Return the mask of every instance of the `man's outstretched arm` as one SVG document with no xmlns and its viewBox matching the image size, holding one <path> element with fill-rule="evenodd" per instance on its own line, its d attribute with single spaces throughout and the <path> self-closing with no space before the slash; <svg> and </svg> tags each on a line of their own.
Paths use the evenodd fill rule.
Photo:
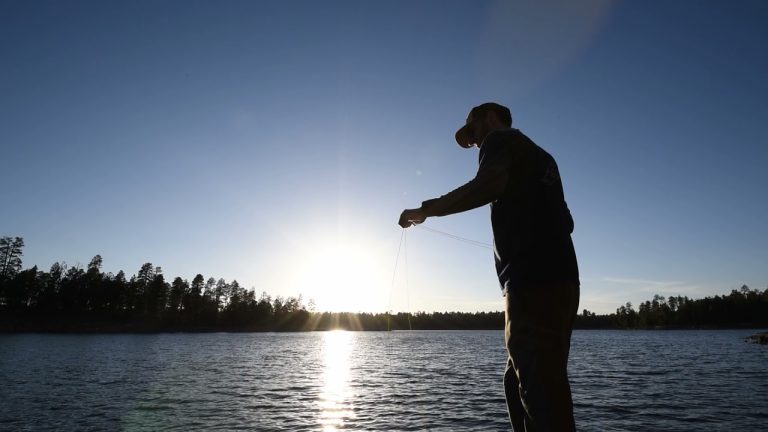
<svg viewBox="0 0 768 432">
<path fill-rule="evenodd" d="M 405 210 L 401 215 L 399 223 L 404 228 L 421 223 L 428 217 L 435 216 L 444 216 L 462 212 L 479 207 L 494 201 L 501 197 L 507 186 L 509 176 L 507 158 L 509 157 L 507 145 L 499 142 L 490 142 L 485 144 L 487 152 L 482 158 L 478 172 L 473 180 L 439 198 L 423 201 L 421 208 Z"/>
<path fill-rule="evenodd" d="M 464 185 L 438 198 L 424 201 L 419 209 L 409 209 L 402 212 L 399 223 L 404 228 L 424 222 L 427 217 L 438 216 L 444 216 L 470 210 L 492 202 L 501 197 L 507 183 L 508 175 L 505 169 L 498 168 L 481 172 L 473 179 Z"/>
<path fill-rule="evenodd" d="M 503 166 L 497 165 L 478 172 L 475 178 L 458 188 L 440 197 L 422 202 L 421 208 L 427 216 L 444 216 L 474 209 L 492 202 L 501 197 L 506 187 L 508 178 L 507 170 Z"/>
</svg>

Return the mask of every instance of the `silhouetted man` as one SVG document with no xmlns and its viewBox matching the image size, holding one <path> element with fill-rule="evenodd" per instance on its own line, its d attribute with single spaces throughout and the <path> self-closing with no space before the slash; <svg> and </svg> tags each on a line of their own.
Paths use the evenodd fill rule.
<svg viewBox="0 0 768 432">
<path fill-rule="evenodd" d="M 505 301 L 505 338 L 508 354 L 504 385 L 509 417 L 515 431 L 575 431 L 571 394 L 567 374 L 567 365 L 572 327 L 579 301 L 579 282 L 577 262 L 571 236 L 574 227 L 572 217 L 565 201 L 558 168 L 554 159 L 519 130 L 511 128 L 512 120 L 509 109 L 494 103 L 486 103 L 472 109 L 464 125 L 455 134 L 456 141 L 462 148 L 479 147 L 479 169 L 474 179 L 440 198 L 424 201 L 420 208 L 403 210 L 398 223 L 404 228 L 424 222 L 430 216 L 444 216 L 469 210 L 490 203 L 496 268 Z"/>
</svg>

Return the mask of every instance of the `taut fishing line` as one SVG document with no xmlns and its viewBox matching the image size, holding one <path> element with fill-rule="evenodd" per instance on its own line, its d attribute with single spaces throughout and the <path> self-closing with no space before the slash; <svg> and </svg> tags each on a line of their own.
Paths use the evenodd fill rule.
<svg viewBox="0 0 768 432">
<path fill-rule="evenodd" d="M 403 266 L 404 280 L 406 299 L 407 315 L 409 330 L 412 330 L 412 326 L 410 314 L 410 297 L 408 285 L 407 243 L 406 228 L 403 228 L 401 234 L 394 265 L 392 280 L 390 289 L 389 302 L 387 313 L 387 330 L 390 331 L 391 327 L 392 302 L 398 268 L 400 259 L 401 251 L 403 255 Z M 489 249 L 493 248 L 492 244 L 462 237 L 421 225 L 414 225 L 420 229 L 474 246 Z"/>
<path fill-rule="evenodd" d="M 401 235 L 399 244 L 394 265 L 392 280 L 390 290 L 389 300 L 389 304 L 387 310 L 387 330 L 390 331 L 391 329 L 391 323 L 390 323 L 392 308 L 392 298 L 395 285 L 397 270 L 399 262 L 400 253 L 403 246 L 404 241 L 406 232 L 405 228 L 402 229 Z"/>
<path fill-rule="evenodd" d="M 411 320 L 409 291 L 408 286 L 408 270 L 407 247 L 407 235 L 403 235 L 403 245 L 404 263 L 403 267 L 404 277 L 405 290 L 406 294 L 406 314 L 408 320 L 409 330 L 412 330 Z"/>
<path fill-rule="evenodd" d="M 433 233 L 445 236 L 449 238 L 469 244 L 475 246 L 488 249 L 492 249 L 493 245 L 489 243 L 482 242 L 475 240 L 469 239 L 448 233 L 431 228 L 421 225 L 416 225 L 416 227 Z"/>
<path fill-rule="evenodd" d="M 392 331 L 391 322 L 393 293 L 394 291 L 401 252 L 403 256 L 403 273 L 406 296 L 407 317 L 409 330 L 412 330 L 412 324 L 410 314 L 410 297 L 408 284 L 407 241 L 406 228 L 403 227 L 395 259 L 389 298 L 389 303 L 387 311 L 387 330 Z M 414 225 L 420 228 L 430 232 L 478 247 L 489 249 L 493 247 L 491 244 L 469 239 L 434 229 L 419 225 Z M 393 341 L 390 336 L 386 338 L 387 355 L 390 367 L 395 364 L 393 353 Z M 395 397 L 394 391 L 391 397 Z"/>
</svg>

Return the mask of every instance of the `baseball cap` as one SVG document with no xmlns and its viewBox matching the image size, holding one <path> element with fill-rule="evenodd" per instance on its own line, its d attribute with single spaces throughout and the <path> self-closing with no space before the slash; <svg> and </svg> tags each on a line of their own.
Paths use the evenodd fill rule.
<svg viewBox="0 0 768 432">
<path fill-rule="evenodd" d="M 472 146 L 471 142 L 474 136 L 473 124 L 479 119 L 483 119 L 489 111 L 494 111 L 502 121 L 506 122 L 511 126 L 512 120 L 510 110 L 506 107 L 493 102 L 487 102 L 473 108 L 472 109 L 467 117 L 466 124 L 455 133 L 455 138 L 458 144 L 464 148 L 468 148 Z"/>
</svg>

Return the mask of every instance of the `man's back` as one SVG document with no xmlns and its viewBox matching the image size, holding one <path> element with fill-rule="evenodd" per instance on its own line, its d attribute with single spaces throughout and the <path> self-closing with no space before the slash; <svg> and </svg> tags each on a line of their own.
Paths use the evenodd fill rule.
<svg viewBox="0 0 768 432">
<path fill-rule="evenodd" d="M 572 217 L 565 201 L 558 168 L 553 157 L 517 129 L 507 129 L 493 132 L 486 137 L 480 149 L 480 170 L 489 165 L 501 165 L 508 171 L 507 184 L 501 197 L 491 204 L 491 211 L 497 270 L 500 282 L 505 290 L 535 285 L 543 285 L 555 283 L 578 283 L 578 270 L 574 248 L 570 235 L 574 226 Z"/>
</svg>

